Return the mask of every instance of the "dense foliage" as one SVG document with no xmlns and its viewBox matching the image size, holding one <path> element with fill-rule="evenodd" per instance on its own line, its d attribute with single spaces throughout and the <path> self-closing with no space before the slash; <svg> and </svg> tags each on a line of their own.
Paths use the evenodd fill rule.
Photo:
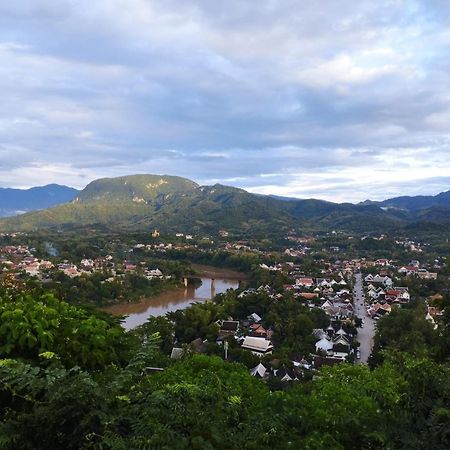
<svg viewBox="0 0 450 450">
<path fill-rule="evenodd" d="M 67 367 L 76 366 L 87 368 L 97 368 L 110 364 L 123 362 L 126 358 L 128 349 L 127 337 L 117 325 L 84 310 L 57 299 L 52 294 L 42 295 L 38 297 L 24 292 L 23 294 L 5 294 L 0 297 L 0 357 L 14 357 L 37 363 L 41 355 L 51 352 Z"/>
<path fill-rule="evenodd" d="M 276 389 L 250 375 L 245 365 L 222 360 L 219 356 L 193 354 L 187 350 L 184 359 L 173 361 L 167 357 L 175 333 L 180 342 L 187 342 L 193 337 L 214 335 L 213 320 L 231 313 L 244 315 L 254 311 L 264 315 L 266 320 L 282 323 L 284 317 L 292 317 L 292 321 L 274 333 L 281 346 L 304 342 L 310 330 L 326 319 L 319 314 L 308 312 L 288 298 L 281 299 L 276 308 L 264 294 L 249 295 L 240 303 L 230 294 L 222 296 L 221 300 L 207 305 L 194 305 L 172 321 L 167 318 L 153 318 L 133 333 L 126 333 L 116 321 L 59 300 L 51 295 L 39 295 L 34 292 L 17 294 L 5 291 L 0 296 L 0 449 L 246 449 L 412 449 L 448 449 L 450 445 L 450 368 L 448 363 L 449 317 L 445 315 L 439 332 L 426 325 L 419 307 L 397 311 L 380 320 L 376 351 L 380 357 L 370 367 L 344 364 L 321 369 L 314 378 Z"/>
</svg>

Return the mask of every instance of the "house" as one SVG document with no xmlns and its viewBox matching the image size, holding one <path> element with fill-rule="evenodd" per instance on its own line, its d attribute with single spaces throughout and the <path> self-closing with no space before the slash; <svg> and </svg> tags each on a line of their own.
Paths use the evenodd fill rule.
<svg viewBox="0 0 450 450">
<path fill-rule="evenodd" d="M 259 323 L 263 320 L 262 319 L 258 314 L 254 313 L 252 313 L 252 314 L 248 316 L 248 319 L 255 323 Z"/>
<path fill-rule="evenodd" d="M 149 269 L 145 271 L 145 273 L 146 277 L 150 279 L 156 278 L 160 278 L 164 275 L 163 274 L 158 268 L 154 269 Z"/>
<path fill-rule="evenodd" d="M 327 335 L 325 331 L 323 329 L 319 328 L 317 329 L 313 329 L 312 333 L 314 337 L 315 337 L 320 340 L 321 339 L 326 337 Z"/>
<path fill-rule="evenodd" d="M 425 269 L 419 269 L 416 273 L 417 276 L 422 279 L 437 279 L 437 273 L 433 272 L 429 272 Z"/>
<path fill-rule="evenodd" d="M 308 277 L 301 277 L 296 279 L 296 283 L 294 283 L 298 286 L 307 287 L 313 287 L 314 283 L 314 281 L 312 278 Z"/>
<path fill-rule="evenodd" d="M 297 361 L 293 360 L 292 361 L 293 366 L 297 369 L 301 368 L 309 370 L 312 366 L 311 365 L 307 360 L 303 359 L 301 361 Z"/>
<path fill-rule="evenodd" d="M 250 324 L 250 329 L 249 336 L 258 337 L 262 337 L 267 339 L 270 340 L 272 336 L 273 332 L 270 328 L 266 330 L 261 324 L 252 324 L 251 326 Z"/>
<path fill-rule="evenodd" d="M 293 381 L 298 379 L 295 373 L 291 370 L 289 370 L 284 367 L 281 367 L 283 368 L 273 370 L 273 374 L 274 376 L 280 379 L 280 381 L 287 382 Z"/>
<path fill-rule="evenodd" d="M 72 278 L 75 277 L 80 276 L 81 274 L 78 270 L 76 266 L 72 267 L 69 267 L 63 270 L 64 274 Z"/>
<path fill-rule="evenodd" d="M 54 266 L 55 265 L 51 262 L 47 260 L 44 260 L 40 261 L 40 269 L 43 270 L 48 269 L 52 269 Z"/>
<path fill-rule="evenodd" d="M 373 304 L 368 310 L 368 315 L 369 315 L 373 318 L 379 318 L 391 312 L 391 307 L 392 306 L 387 303 L 382 304 L 377 302 L 378 303 Z"/>
<path fill-rule="evenodd" d="M 332 345 L 333 353 L 344 353 L 348 354 L 350 351 L 350 344 L 347 339 L 343 336 L 339 336 L 334 340 Z"/>
<path fill-rule="evenodd" d="M 267 378 L 267 377 L 269 373 L 265 366 L 261 363 L 260 363 L 250 371 L 250 375 L 261 379 Z"/>
<path fill-rule="evenodd" d="M 322 351 L 326 353 L 332 351 L 333 347 L 333 343 L 329 340 L 326 338 L 322 338 L 315 344 L 316 352 Z"/>
<path fill-rule="evenodd" d="M 260 337 L 246 336 L 241 346 L 244 349 L 250 350 L 254 354 L 258 356 L 263 356 L 267 354 L 272 354 L 273 348 L 272 342 Z"/>
<path fill-rule="evenodd" d="M 238 298 L 243 298 L 248 295 L 255 294 L 257 292 L 255 288 L 250 288 L 241 292 L 238 296 Z"/>
<path fill-rule="evenodd" d="M 91 259 L 82 259 L 80 263 L 81 267 L 86 270 L 89 270 L 93 268 L 94 266 L 94 261 Z"/>
<path fill-rule="evenodd" d="M 375 288 L 373 285 L 369 285 L 368 287 L 368 291 L 367 293 L 369 297 L 373 300 L 381 298 L 384 298 L 385 294 L 385 291 L 380 287 Z"/>
<path fill-rule="evenodd" d="M 331 283 L 326 279 L 322 279 L 318 285 L 321 287 L 331 287 Z"/>
<path fill-rule="evenodd" d="M 378 274 L 376 275 L 375 275 L 373 279 L 373 283 L 380 284 L 385 284 L 386 279 L 387 278 L 382 276 Z"/>
<path fill-rule="evenodd" d="M 374 278 L 372 274 L 368 274 L 364 279 L 365 282 L 367 283 L 371 283 L 373 282 L 373 278 Z"/>
<path fill-rule="evenodd" d="M 385 259 L 379 259 L 375 261 L 375 265 L 380 266 L 385 266 L 389 265 L 389 260 Z"/>
<path fill-rule="evenodd" d="M 318 297 L 317 293 L 300 293 L 299 296 L 307 300 L 313 300 L 317 298 L 319 298 Z"/>
<path fill-rule="evenodd" d="M 219 326 L 219 336 L 222 337 L 231 336 L 235 336 L 239 328 L 239 321 L 229 320 L 223 320 L 225 321 L 220 321 L 217 323 Z"/>
<path fill-rule="evenodd" d="M 399 303 L 405 303 L 409 302 L 410 298 L 410 295 L 407 288 L 397 287 L 399 288 L 394 288 L 386 290 L 385 296 L 385 300 L 392 303 L 394 302 Z"/>
<path fill-rule="evenodd" d="M 130 272 L 135 271 L 137 266 L 136 265 L 131 263 L 126 262 L 125 261 L 124 266 L 125 271 L 126 271 Z"/>
<path fill-rule="evenodd" d="M 341 336 L 348 336 L 348 334 L 344 331 L 342 327 L 336 332 L 336 335 Z"/>
<path fill-rule="evenodd" d="M 442 316 L 443 315 L 443 311 L 440 309 L 435 307 L 429 306 L 428 305 L 427 313 L 431 315 L 433 318 Z"/>
<path fill-rule="evenodd" d="M 39 262 L 31 262 L 24 267 L 25 272 L 29 275 L 32 276 L 38 276 L 40 273 L 40 266 Z"/>
<path fill-rule="evenodd" d="M 402 267 L 398 269 L 398 271 L 400 274 L 404 274 L 408 276 L 414 275 L 414 274 L 418 272 L 419 269 L 418 266 L 414 265 L 409 265 L 405 266 L 402 266 Z"/>
</svg>

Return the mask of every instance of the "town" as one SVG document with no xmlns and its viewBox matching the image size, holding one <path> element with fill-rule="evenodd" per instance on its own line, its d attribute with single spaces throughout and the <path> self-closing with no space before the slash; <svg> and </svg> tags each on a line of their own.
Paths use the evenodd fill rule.
<svg viewBox="0 0 450 450">
<path fill-rule="evenodd" d="M 162 322 L 170 332 L 165 338 L 164 348 L 170 358 L 177 360 L 190 353 L 217 354 L 226 360 L 244 363 L 252 375 L 278 386 L 309 379 L 324 365 L 370 363 L 376 342 L 377 323 L 397 309 L 419 307 L 425 320 L 435 329 L 439 328 L 443 311 L 440 303 L 450 285 L 445 257 L 437 254 L 429 244 L 399 237 L 346 235 L 335 232 L 313 236 L 299 236 L 290 231 L 282 243 L 258 242 L 239 239 L 233 241 L 229 232 L 222 229 L 216 237 L 191 234 L 162 235 L 157 229 L 137 236 L 89 236 L 83 245 L 70 246 L 70 237 L 64 237 L 64 245 L 59 245 L 60 236 L 33 236 L 22 233 L 2 234 L 0 256 L 1 278 L 3 286 L 23 287 L 40 285 L 73 304 L 90 303 L 98 307 L 137 302 L 182 289 L 200 282 L 202 275 L 195 263 L 219 266 L 240 271 L 242 280 L 235 287 L 199 301 L 194 298 L 185 310 L 167 310 L 165 315 L 155 317 L 148 313 L 148 322 L 140 327 L 144 330 L 158 332 Z M 136 334 L 144 331 L 130 330 Z"/>
</svg>

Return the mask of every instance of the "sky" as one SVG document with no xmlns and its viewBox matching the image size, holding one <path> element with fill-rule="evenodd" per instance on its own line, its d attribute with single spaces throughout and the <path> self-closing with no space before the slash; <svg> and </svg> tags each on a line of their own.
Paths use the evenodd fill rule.
<svg viewBox="0 0 450 450">
<path fill-rule="evenodd" d="M 450 189 L 450 8 L 449 0 L 229 0 L 222 2 L 207 0 L 18 0 L 0 2 L 0 187 L 22 187 L 58 183 L 81 188 L 94 179 L 138 173 L 167 174 L 187 177 L 201 184 L 222 183 L 265 194 L 343 201 L 379 200 L 400 195 L 434 194 Z"/>
</svg>

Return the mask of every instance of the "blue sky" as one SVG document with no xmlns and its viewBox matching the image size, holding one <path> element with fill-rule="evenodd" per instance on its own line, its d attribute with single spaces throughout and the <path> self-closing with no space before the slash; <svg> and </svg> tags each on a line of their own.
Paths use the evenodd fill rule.
<svg viewBox="0 0 450 450">
<path fill-rule="evenodd" d="M 433 194 L 450 189 L 450 4 L 445 0 L 323 0 L 319 1 L 275 0 L 213 2 L 209 0 L 18 0 L 0 3 L 0 185 L 16 188 L 53 182 L 82 187 L 95 178 L 136 173 L 172 174 L 188 177 L 202 184 L 221 183 L 242 187 L 254 192 L 340 201 L 355 201 L 411 194 Z"/>
</svg>

